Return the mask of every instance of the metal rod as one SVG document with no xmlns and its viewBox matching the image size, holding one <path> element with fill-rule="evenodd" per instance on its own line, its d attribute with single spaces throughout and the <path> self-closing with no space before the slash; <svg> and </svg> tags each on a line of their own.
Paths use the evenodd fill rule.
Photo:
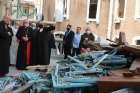
<svg viewBox="0 0 140 93">
<path fill-rule="evenodd" d="M 76 58 L 69 56 L 68 57 L 69 59 L 74 61 L 78 63 L 84 67 L 86 70 L 87 68 L 83 63 L 82 61 L 76 59 Z"/>
<path fill-rule="evenodd" d="M 31 84 L 27 84 L 21 87 L 13 92 L 11 93 L 24 93 L 32 87 L 33 83 Z"/>
</svg>

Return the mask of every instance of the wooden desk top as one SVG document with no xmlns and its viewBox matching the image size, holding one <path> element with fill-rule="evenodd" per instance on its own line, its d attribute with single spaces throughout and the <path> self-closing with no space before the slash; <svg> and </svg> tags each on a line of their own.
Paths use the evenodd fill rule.
<svg viewBox="0 0 140 93">
<path fill-rule="evenodd" d="M 123 70 L 119 70 L 113 71 L 111 72 L 111 76 L 107 76 L 99 78 L 97 82 L 100 83 L 106 83 L 104 82 L 108 83 L 106 82 L 110 83 L 108 82 L 112 83 L 116 83 L 114 82 L 119 83 L 139 83 L 140 86 L 140 75 L 135 76 L 131 77 L 124 77 L 122 73 L 125 72 L 129 71 L 127 70 L 129 69 L 121 69 Z"/>
<path fill-rule="evenodd" d="M 111 76 L 107 76 L 99 78 L 97 82 L 98 87 L 99 89 L 99 93 L 110 93 L 116 90 L 118 90 L 124 88 L 131 87 L 135 87 L 140 86 L 140 76 L 128 77 L 124 77 L 122 73 L 125 72 L 129 71 L 127 70 L 129 69 L 122 69 L 124 70 L 120 70 L 112 71 Z"/>
</svg>

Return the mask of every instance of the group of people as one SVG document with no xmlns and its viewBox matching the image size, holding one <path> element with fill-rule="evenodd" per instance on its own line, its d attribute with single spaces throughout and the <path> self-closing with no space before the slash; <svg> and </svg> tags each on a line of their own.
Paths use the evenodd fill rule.
<svg viewBox="0 0 140 93">
<path fill-rule="evenodd" d="M 90 49 L 90 45 L 94 43 L 95 39 L 95 38 L 90 29 L 91 28 L 88 28 L 86 29 L 84 34 L 81 35 L 81 32 L 82 28 L 80 27 L 76 27 L 76 31 L 72 31 L 72 26 L 69 24 L 68 23 L 66 30 L 65 35 L 64 33 L 63 43 L 64 55 L 64 59 L 65 59 L 69 56 L 73 56 L 78 55 L 83 52 L 92 50 Z"/>
<path fill-rule="evenodd" d="M 52 32 L 55 28 L 52 26 L 50 26 L 44 27 L 43 24 L 39 23 L 35 26 L 33 24 L 30 26 L 28 21 L 26 20 L 24 21 L 23 22 L 23 26 L 19 27 L 18 31 L 17 32 L 16 36 L 19 41 L 19 45 L 17 54 L 17 58 L 16 67 L 19 69 L 23 69 L 28 65 L 49 65 L 50 63 L 51 48 L 55 48 L 55 40 Z"/>
<path fill-rule="evenodd" d="M 26 69 L 26 66 L 35 65 L 49 65 L 50 63 L 51 48 L 56 48 L 55 43 L 54 35 L 53 34 L 53 30 L 55 30 L 55 27 L 50 25 L 44 26 L 40 23 L 34 24 L 36 23 L 29 24 L 29 22 L 28 20 L 24 20 L 17 25 L 17 23 L 15 26 L 11 26 L 11 18 L 8 16 L 4 16 L 3 20 L 1 21 L 0 22 L 0 67 L 0 76 L 3 76 L 9 72 L 9 69 L 10 63 L 15 62 L 16 68 L 20 70 L 22 70 Z M 63 42 L 64 58 L 67 58 L 69 54 L 71 56 L 79 55 L 81 52 L 90 50 L 89 44 L 94 42 L 95 38 L 93 34 L 91 32 L 89 28 L 85 30 L 85 32 L 82 36 L 81 33 L 82 27 L 77 27 L 75 33 L 73 30 L 72 32 L 72 27 L 71 25 L 67 25 L 66 31 L 64 35 Z"/>
<path fill-rule="evenodd" d="M 22 70 L 26 69 L 26 66 L 33 65 L 49 65 L 50 63 L 51 48 L 55 48 L 55 40 L 52 31 L 56 28 L 53 26 L 49 26 L 51 25 L 45 26 L 42 25 L 44 24 L 38 23 L 36 24 L 34 23 L 30 25 L 28 20 L 21 21 L 23 22 L 15 28 L 17 29 L 13 29 L 13 27 L 11 27 L 11 18 L 8 16 L 4 16 L 3 20 L 1 21 L 0 22 L 0 60 L 0 76 L 3 76 L 9 72 L 10 61 L 10 57 L 13 55 L 16 59 L 12 61 L 16 61 L 16 68 Z M 16 42 L 18 46 L 17 49 L 17 53 L 12 53 L 12 51 L 10 56 L 10 51 L 11 45 L 14 45 L 12 40 L 15 35 L 16 39 L 14 43 Z M 12 48 L 11 50 L 13 50 Z M 14 31 L 15 30 L 17 31 Z"/>
</svg>

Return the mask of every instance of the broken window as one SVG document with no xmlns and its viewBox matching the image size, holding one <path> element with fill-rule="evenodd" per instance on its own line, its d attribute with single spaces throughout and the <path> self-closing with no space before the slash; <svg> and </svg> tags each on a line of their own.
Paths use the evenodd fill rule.
<svg viewBox="0 0 140 93">
<path fill-rule="evenodd" d="M 67 19 L 69 18 L 69 7 L 70 1 L 68 0 L 64 0 L 63 3 L 64 7 L 63 10 L 64 8 L 63 15 L 64 13 L 64 18 Z"/>
<path fill-rule="evenodd" d="M 98 0 L 90 0 L 89 5 L 89 16 L 87 16 L 91 19 L 96 19 L 97 10 Z"/>
<path fill-rule="evenodd" d="M 118 9 L 119 14 L 118 12 L 120 18 L 124 18 L 125 10 L 125 6 L 126 0 L 119 0 L 119 11 Z"/>
<path fill-rule="evenodd" d="M 136 45 L 140 45 L 140 40 L 136 40 Z"/>
<path fill-rule="evenodd" d="M 28 15 L 29 14 L 29 10 L 28 7 L 24 7 L 23 10 L 25 15 Z"/>
<path fill-rule="evenodd" d="M 116 0 L 115 3 L 115 12 L 116 18 L 124 18 L 125 16 L 126 2 L 126 0 Z"/>
<path fill-rule="evenodd" d="M 102 0 L 86 0 L 88 1 L 87 4 L 87 22 L 92 21 L 96 21 L 97 24 L 99 24 L 99 23 L 100 19 L 99 21 L 100 17 L 99 19 L 100 15 L 101 1 Z"/>
<path fill-rule="evenodd" d="M 55 3 L 55 11 L 54 18 L 55 16 L 55 21 L 60 22 L 61 22 L 65 19 L 68 19 L 69 17 L 69 10 L 70 4 L 70 0 L 56 0 Z"/>
</svg>

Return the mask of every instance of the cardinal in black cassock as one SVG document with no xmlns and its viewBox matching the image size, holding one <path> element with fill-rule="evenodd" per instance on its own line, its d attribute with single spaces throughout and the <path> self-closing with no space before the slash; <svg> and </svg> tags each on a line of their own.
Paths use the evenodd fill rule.
<svg viewBox="0 0 140 93">
<path fill-rule="evenodd" d="M 10 58 L 9 50 L 10 48 L 12 38 L 13 34 L 12 29 L 8 26 L 10 22 L 10 17 L 6 16 L 5 16 L 3 21 L 0 22 L 0 76 L 3 76 L 9 72 Z"/>
<path fill-rule="evenodd" d="M 21 69 L 22 70 L 26 68 L 26 66 L 30 65 L 30 57 L 31 43 L 32 33 L 32 29 L 33 28 L 29 27 L 29 25 L 28 21 L 24 21 L 23 24 L 23 26 L 19 27 L 18 31 L 16 37 L 17 35 L 17 38 L 19 41 L 18 51 L 17 56 L 17 61 L 16 65 L 17 69 Z"/>
</svg>

